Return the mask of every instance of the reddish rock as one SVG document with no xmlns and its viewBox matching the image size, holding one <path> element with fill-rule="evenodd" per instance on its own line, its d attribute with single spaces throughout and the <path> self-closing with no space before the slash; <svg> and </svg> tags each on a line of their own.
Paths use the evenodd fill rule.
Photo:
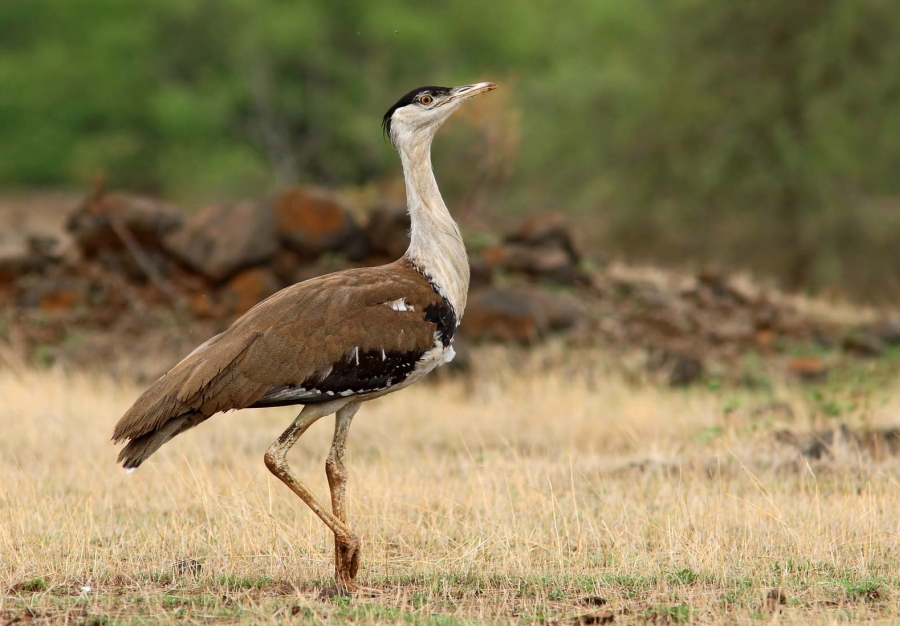
<svg viewBox="0 0 900 626">
<path fill-rule="evenodd" d="M 211 205 L 194 215 L 184 227 L 166 238 L 165 245 L 168 252 L 191 268 L 207 278 L 217 282 L 226 280 L 240 270 L 268 261 L 273 258 L 278 249 L 275 221 L 271 208 L 267 203 L 245 202 L 235 205 Z"/>
<path fill-rule="evenodd" d="M 768 348 L 773 345 L 775 336 L 771 330 L 767 329 L 760 329 L 756 331 L 754 338 L 756 343 L 759 347 Z"/>
<path fill-rule="evenodd" d="M 500 269 L 514 273 L 519 273 L 559 283 L 572 284 L 584 282 L 584 277 L 582 273 L 566 251 L 556 248 L 534 248 L 519 244 L 505 244 L 498 246 L 489 246 L 482 250 L 482 260 L 487 269 Z"/>
<path fill-rule="evenodd" d="M 272 260 L 269 265 L 273 270 L 280 281 L 286 285 L 299 282 L 298 277 L 302 270 L 304 263 L 302 258 L 295 251 L 285 248 L 281 248 Z"/>
<path fill-rule="evenodd" d="M 482 252 L 482 262 L 487 269 L 501 269 L 509 272 L 525 274 L 539 279 L 568 284 L 590 284 L 590 279 L 580 268 L 581 257 L 573 241 L 568 223 L 560 215 L 548 214 L 526 221 L 517 232 L 507 237 L 503 245 L 486 247 Z"/>
<path fill-rule="evenodd" d="M 406 208 L 399 205 L 384 205 L 375 208 L 371 211 L 367 230 L 367 234 L 372 254 L 381 256 L 391 259 L 397 259 L 405 253 L 409 245 L 410 219 Z"/>
<path fill-rule="evenodd" d="M 306 257 L 316 257 L 325 252 L 338 252 L 353 260 L 362 260 L 368 253 L 369 244 L 365 231 L 357 224 L 352 215 L 335 197 L 326 191 L 307 187 L 298 187 L 283 192 L 274 203 L 278 235 L 293 250 Z"/>
<path fill-rule="evenodd" d="M 217 317 L 219 313 L 219 309 L 209 293 L 201 292 L 191 294 L 188 300 L 190 312 L 194 318 L 203 319 L 209 319 Z"/>
<path fill-rule="evenodd" d="M 39 277 L 32 280 L 23 281 L 20 287 L 21 293 L 18 299 L 18 306 L 31 309 L 38 309 L 45 313 L 63 313 L 71 311 L 81 305 L 87 305 L 90 289 L 89 284 L 84 279 L 63 279 Z"/>
<path fill-rule="evenodd" d="M 334 255 L 326 255 L 312 261 L 303 258 L 294 251 L 282 248 L 269 265 L 283 285 L 289 285 L 327 274 L 347 269 L 354 266 L 347 262 L 345 258 Z"/>
<path fill-rule="evenodd" d="M 873 335 L 886 344 L 891 345 L 900 345 L 900 318 L 887 318 L 876 323 L 869 329 Z"/>
<path fill-rule="evenodd" d="M 229 281 L 222 291 L 221 300 L 229 315 L 238 315 L 243 314 L 259 302 L 278 291 L 281 286 L 273 271 L 267 268 L 251 268 L 236 275 Z"/>
<path fill-rule="evenodd" d="M 828 368 L 825 362 L 818 358 L 810 356 L 802 356 L 791 359 L 788 363 L 788 370 L 794 375 L 806 381 L 814 381 L 823 379 L 828 372 Z"/>
<path fill-rule="evenodd" d="M 571 263 L 576 264 L 580 261 L 581 256 L 578 250 L 571 232 L 570 224 L 562 215 L 555 213 L 548 213 L 527 220 L 521 224 L 518 230 L 506 239 L 511 243 L 521 243 L 529 247 L 556 248 L 565 252 Z"/>
<path fill-rule="evenodd" d="M 470 295 L 460 330 L 465 337 L 478 341 L 516 342 L 526 344 L 533 343 L 550 332 L 570 329 L 580 321 L 580 308 L 574 300 L 533 289 L 515 288 L 510 289 L 486 288 L 473 291 Z"/>
<path fill-rule="evenodd" d="M 182 216 L 174 207 L 154 199 L 126 193 L 108 193 L 99 188 L 69 215 L 66 226 L 84 255 L 91 259 L 106 250 L 122 251 L 126 248 L 120 234 L 116 230 L 116 224 L 123 226 L 144 250 L 161 250 L 165 236 L 181 226 Z"/>
<path fill-rule="evenodd" d="M 527 274 L 548 274 L 562 270 L 570 266 L 569 258 L 564 251 L 552 248 L 531 248 L 516 244 L 508 244 L 501 246 L 488 246 L 481 252 L 484 263 L 489 267 L 499 267 L 516 272 L 523 272 Z"/>
<path fill-rule="evenodd" d="M 49 266 L 59 261 L 58 248 L 58 242 L 54 238 L 42 237 L 29 237 L 23 240 L 6 243 L 0 247 L 0 284 L 13 282 L 19 277 L 29 273 L 41 273 L 46 271 Z"/>
<path fill-rule="evenodd" d="M 82 256 L 119 274 L 124 274 L 137 281 L 144 282 L 151 280 L 158 281 L 177 265 L 163 251 L 163 239 L 180 226 L 183 217 L 172 206 L 147 197 L 124 193 L 107 193 L 100 187 L 69 215 L 66 226 Z"/>
<path fill-rule="evenodd" d="M 847 352 L 862 357 L 868 357 L 872 358 L 881 356 L 885 350 L 885 343 L 877 335 L 865 330 L 857 330 L 844 337 L 842 344 L 843 349 Z"/>
</svg>

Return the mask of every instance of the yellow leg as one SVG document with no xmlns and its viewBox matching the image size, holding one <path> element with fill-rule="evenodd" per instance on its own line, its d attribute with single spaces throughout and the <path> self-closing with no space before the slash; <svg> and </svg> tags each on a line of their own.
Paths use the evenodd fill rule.
<svg viewBox="0 0 900 626">
<path fill-rule="evenodd" d="M 331 492 L 333 514 L 343 524 L 347 525 L 347 517 L 344 502 L 346 488 L 347 472 L 344 463 L 345 445 L 352 419 L 360 407 L 360 403 L 351 403 L 336 412 L 335 429 L 332 446 L 326 461 L 326 472 Z M 336 534 L 335 539 L 335 581 L 339 590 L 351 590 L 352 580 L 358 572 L 360 553 L 360 546 L 357 538 L 354 543 L 348 543 Z"/>
<path fill-rule="evenodd" d="M 358 553 L 359 541 L 349 528 L 344 520 L 329 512 L 309 489 L 297 478 L 286 461 L 286 454 L 304 432 L 321 417 L 340 411 L 349 404 L 347 399 L 342 399 L 322 404 L 306 406 L 293 422 L 267 451 L 264 457 L 267 468 L 305 502 L 308 507 L 331 529 L 337 541 L 342 547 L 344 562 L 358 566 Z M 341 588 L 341 581 L 336 581 L 340 591 L 351 591 L 349 586 Z M 354 403 L 357 408 L 359 403 Z M 355 408 L 350 414 L 355 413 Z"/>
</svg>

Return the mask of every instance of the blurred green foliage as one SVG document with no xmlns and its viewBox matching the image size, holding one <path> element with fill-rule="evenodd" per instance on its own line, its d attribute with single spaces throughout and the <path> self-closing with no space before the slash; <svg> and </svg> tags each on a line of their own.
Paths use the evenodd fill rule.
<svg viewBox="0 0 900 626">
<path fill-rule="evenodd" d="M 516 122 L 501 165 L 487 161 L 478 167 L 510 170 L 512 174 L 494 176 L 479 204 L 501 210 L 563 210 L 592 215 L 590 239 L 603 253 L 683 263 L 740 265 L 773 275 L 795 288 L 836 286 L 870 300 L 900 299 L 900 65 L 900 13 L 892 0 L 761 0 L 749 4 L 706 0 L 598 0 L 558 4 L 547 0 L 437 3 L 406 0 L 312 2 L 308 0 L 3 0 L 0 4 L 0 186 L 24 187 L 84 184 L 102 171 L 113 184 L 185 199 L 258 195 L 297 180 L 332 185 L 358 184 L 398 174 L 396 159 L 378 131 L 381 113 L 412 86 L 498 80 L 508 90 L 498 114 Z M 447 142 L 435 162 L 450 198 L 469 202 L 466 186 L 479 178 L 456 174 L 456 164 L 477 157 L 467 139 L 483 151 L 488 140 L 465 132 Z"/>
</svg>

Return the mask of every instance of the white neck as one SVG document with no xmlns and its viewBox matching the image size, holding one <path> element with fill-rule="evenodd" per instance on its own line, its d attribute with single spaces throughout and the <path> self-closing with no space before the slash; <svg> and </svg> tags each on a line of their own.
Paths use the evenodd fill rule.
<svg viewBox="0 0 900 626">
<path fill-rule="evenodd" d="M 430 149 L 432 136 L 425 136 L 420 142 L 403 142 L 399 147 L 404 173 L 408 206 L 411 220 L 411 241 L 405 257 L 430 279 L 441 295 L 445 297 L 453 308 L 458 321 L 462 318 L 466 303 L 470 277 L 469 264 L 460 230 L 450 214 L 440 194 L 432 169 Z"/>
</svg>

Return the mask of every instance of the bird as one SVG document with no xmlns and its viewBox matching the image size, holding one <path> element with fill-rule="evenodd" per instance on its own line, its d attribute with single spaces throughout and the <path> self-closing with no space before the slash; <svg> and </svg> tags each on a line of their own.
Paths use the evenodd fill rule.
<svg viewBox="0 0 900 626">
<path fill-rule="evenodd" d="M 352 420 L 363 403 L 405 388 L 454 357 L 453 339 L 466 307 L 470 270 L 463 238 L 440 193 L 431 164 L 431 144 L 438 129 L 463 102 L 498 87 L 492 81 L 454 87 L 426 86 L 411 90 L 390 107 L 382 119 L 382 129 L 401 158 L 411 227 L 409 247 L 399 260 L 383 266 L 345 270 L 307 280 L 285 288 L 254 306 L 224 331 L 205 342 L 153 383 L 120 418 L 113 431 L 113 443 L 126 442 L 116 461 L 131 472 L 168 441 L 218 413 L 238 409 L 301 405 L 300 413 L 263 455 L 266 468 L 292 490 L 335 535 L 335 587 L 339 593 L 353 593 L 361 555 L 360 541 L 349 525 L 345 500 L 347 477 L 344 452 Z M 297 476 L 287 462 L 287 452 L 314 422 L 334 413 L 334 435 L 325 465 L 331 500 L 330 511 Z"/>
</svg>

